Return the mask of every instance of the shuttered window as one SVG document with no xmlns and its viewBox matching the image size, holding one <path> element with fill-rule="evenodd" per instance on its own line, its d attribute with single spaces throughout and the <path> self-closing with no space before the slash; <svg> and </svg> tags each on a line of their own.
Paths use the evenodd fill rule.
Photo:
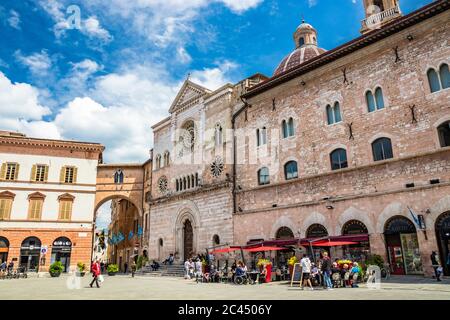
<svg viewBox="0 0 450 320">
<path fill-rule="evenodd" d="M 65 199 L 64 200 L 60 200 L 59 211 L 59 220 L 70 220 L 71 218 L 72 210 L 73 200 Z"/>
<path fill-rule="evenodd" d="M 8 180 L 10 181 L 17 180 L 18 177 L 19 165 L 18 163 L 4 163 L 2 166 L 1 172 L 1 176 L 2 180 Z"/>
<path fill-rule="evenodd" d="M 48 166 L 46 165 L 33 165 L 31 175 L 31 181 L 42 182 L 46 182 L 48 179 Z"/>
<path fill-rule="evenodd" d="M 77 177 L 77 168 L 75 167 L 69 166 L 65 166 L 61 168 L 60 177 L 60 182 L 63 183 L 70 183 L 68 184 L 76 183 Z"/>
<path fill-rule="evenodd" d="M 41 219 L 43 203 L 43 199 L 30 199 L 29 202 L 29 213 L 28 215 L 30 220 L 39 220 Z"/>
<path fill-rule="evenodd" d="M 10 216 L 12 205 L 12 199 L 8 198 L 0 198 L 0 220 L 6 220 L 10 218 Z"/>
</svg>

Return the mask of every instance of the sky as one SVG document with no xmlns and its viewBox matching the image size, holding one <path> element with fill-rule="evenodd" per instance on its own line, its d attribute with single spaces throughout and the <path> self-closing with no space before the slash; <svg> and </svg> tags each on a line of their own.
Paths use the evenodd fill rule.
<svg viewBox="0 0 450 320">
<path fill-rule="evenodd" d="M 258 72 L 271 76 L 281 60 L 294 49 L 292 34 L 303 18 L 317 29 L 319 46 L 328 50 L 358 37 L 364 11 L 361 0 L 104 0 L 0 0 L 0 129 L 22 132 L 31 137 L 73 140 L 102 143 L 105 147 L 104 160 L 108 163 L 134 162 L 141 163 L 147 160 L 153 143 L 152 125 L 168 116 L 168 110 L 178 90 L 189 74 L 191 80 L 212 90 L 216 89 L 228 82 L 235 83 Z M 431 2 L 431 0 L 401 0 L 401 10 L 406 14 Z"/>
</svg>

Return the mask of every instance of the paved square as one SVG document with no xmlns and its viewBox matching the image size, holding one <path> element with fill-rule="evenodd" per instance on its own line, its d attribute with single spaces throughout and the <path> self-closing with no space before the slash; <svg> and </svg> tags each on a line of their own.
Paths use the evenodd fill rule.
<svg viewBox="0 0 450 320">
<path fill-rule="evenodd" d="M 107 299 L 118 299 L 122 300 L 141 299 L 147 300 L 154 299 L 193 300 L 212 299 L 235 300 L 267 300 L 272 299 L 295 300 L 326 300 L 330 299 L 349 300 L 388 300 L 392 299 L 408 300 L 413 299 L 428 300 L 433 299 L 450 300 L 450 282 L 447 278 L 443 283 L 438 283 L 430 279 L 404 277 L 392 279 L 388 282 L 382 283 L 380 290 L 371 290 L 362 285 L 358 288 L 344 288 L 328 291 L 319 289 L 314 291 L 302 290 L 297 287 L 291 287 L 285 282 L 274 282 L 269 284 L 240 286 L 229 284 L 198 284 L 194 281 L 176 278 L 158 277 L 145 277 L 137 276 L 133 278 L 128 275 L 105 276 L 105 281 L 100 289 L 89 287 L 90 275 L 80 279 L 80 289 L 70 289 L 72 277 L 64 275 L 59 278 L 37 278 L 0 280 L 0 299 L 4 300 L 19 299 Z"/>
</svg>

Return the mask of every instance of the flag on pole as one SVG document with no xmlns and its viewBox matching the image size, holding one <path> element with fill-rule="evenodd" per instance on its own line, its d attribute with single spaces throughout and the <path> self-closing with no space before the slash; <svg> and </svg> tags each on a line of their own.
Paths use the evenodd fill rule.
<svg viewBox="0 0 450 320">
<path fill-rule="evenodd" d="M 422 229 L 422 227 L 418 217 L 409 206 L 407 207 L 412 217 L 414 222 L 418 228 Z"/>
<path fill-rule="evenodd" d="M 128 235 L 128 240 L 131 240 L 133 237 L 133 231 L 130 231 Z"/>
<path fill-rule="evenodd" d="M 138 226 L 138 230 L 137 234 L 139 237 L 142 236 L 143 232 L 143 230 L 141 226 L 139 224 Z"/>
</svg>

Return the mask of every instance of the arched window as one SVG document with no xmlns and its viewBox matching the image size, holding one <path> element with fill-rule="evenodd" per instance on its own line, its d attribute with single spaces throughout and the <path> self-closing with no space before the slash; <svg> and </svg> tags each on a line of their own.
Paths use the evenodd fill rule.
<svg viewBox="0 0 450 320">
<path fill-rule="evenodd" d="M 256 136 L 257 142 L 257 146 L 260 146 L 261 145 L 260 136 L 260 130 L 258 129 L 256 129 Z"/>
<path fill-rule="evenodd" d="M 266 167 L 262 167 L 258 172 L 258 184 L 261 185 L 265 185 L 270 183 L 269 169 Z"/>
<path fill-rule="evenodd" d="M 374 161 L 377 161 L 389 159 L 393 158 L 393 154 L 391 140 L 388 138 L 379 138 L 372 143 L 372 149 L 373 153 Z"/>
<path fill-rule="evenodd" d="M 379 86 L 375 91 L 375 98 L 377 109 L 383 109 L 385 105 L 384 104 L 384 100 L 382 90 Z"/>
<path fill-rule="evenodd" d="M 169 151 L 166 151 L 164 154 L 164 166 L 168 166 L 170 163 L 170 155 Z"/>
<path fill-rule="evenodd" d="M 311 224 L 313 225 L 309 226 L 306 232 L 306 238 L 316 238 L 327 237 L 328 235 L 327 229 L 322 225 L 320 224 Z"/>
<path fill-rule="evenodd" d="M 445 122 L 438 127 L 438 133 L 441 147 L 449 147 L 450 145 L 450 121 L 446 121 L 448 122 Z"/>
<path fill-rule="evenodd" d="M 121 169 L 120 169 L 116 171 L 114 175 L 114 183 L 117 184 L 122 184 L 124 179 L 124 175 Z"/>
<path fill-rule="evenodd" d="M 213 239 L 213 245 L 219 245 L 220 243 L 220 237 L 216 234 L 214 235 L 212 241 Z"/>
<path fill-rule="evenodd" d="M 290 161 L 285 164 L 285 179 L 288 180 L 293 179 L 298 177 L 298 173 L 297 162 L 295 161 Z"/>
<path fill-rule="evenodd" d="M 160 169 L 161 167 L 161 155 L 159 154 L 157 154 L 155 160 L 155 169 Z"/>
<path fill-rule="evenodd" d="M 282 122 L 282 126 L 283 138 L 294 136 L 294 122 L 292 117 L 287 120 L 289 121 L 283 120 Z"/>
<path fill-rule="evenodd" d="M 332 108 L 331 105 L 327 105 L 326 109 L 327 115 L 327 120 L 329 125 L 343 121 L 342 120 L 339 102 L 335 102 Z"/>
<path fill-rule="evenodd" d="M 431 92 L 433 93 L 441 90 L 441 87 L 438 74 L 437 73 L 434 69 L 429 69 L 427 73 L 429 83 Z"/>
<path fill-rule="evenodd" d="M 304 45 L 305 44 L 305 40 L 302 36 L 299 40 L 299 45 L 300 47 Z"/>
<path fill-rule="evenodd" d="M 345 149 L 340 148 L 335 150 L 330 154 L 331 166 L 332 170 L 337 170 L 341 169 L 346 168 L 348 167 L 346 151 Z"/>
<path fill-rule="evenodd" d="M 266 127 L 263 127 L 261 131 L 261 144 L 264 145 L 267 143 L 267 131 Z"/>
<path fill-rule="evenodd" d="M 219 125 L 221 124 L 216 124 L 215 131 L 215 145 L 217 146 L 221 146 L 223 142 L 223 131 L 221 126 Z"/>
<path fill-rule="evenodd" d="M 448 64 L 442 64 L 440 68 L 439 72 L 441 83 L 442 88 L 445 89 L 450 87 L 450 75 L 449 68 Z"/>
<path fill-rule="evenodd" d="M 284 226 L 280 228 L 279 228 L 276 233 L 275 237 L 277 240 L 280 239 L 292 239 L 294 238 L 294 234 L 292 230 L 288 227 Z"/>
<path fill-rule="evenodd" d="M 374 0 L 373 3 L 374 6 L 378 7 L 380 11 L 378 12 L 380 12 L 384 11 L 384 7 L 383 0 Z"/>
<path fill-rule="evenodd" d="M 375 100 L 373 95 L 371 91 L 367 91 L 366 94 L 366 102 L 368 107 L 368 111 L 371 112 L 375 111 L 376 109 Z"/>
<path fill-rule="evenodd" d="M 342 228 L 342 234 L 345 235 L 365 234 L 368 234 L 368 230 L 366 226 L 361 222 L 357 220 L 351 220 L 347 222 L 346 222 Z"/>
<path fill-rule="evenodd" d="M 185 190 L 187 185 L 186 183 L 186 179 L 184 176 L 183 181 L 183 188 L 181 189 Z"/>
<path fill-rule="evenodd" d="M 180 180 L 176 179 L 176 191 L 179 191 L 179 181 Z"/>
</svg>

